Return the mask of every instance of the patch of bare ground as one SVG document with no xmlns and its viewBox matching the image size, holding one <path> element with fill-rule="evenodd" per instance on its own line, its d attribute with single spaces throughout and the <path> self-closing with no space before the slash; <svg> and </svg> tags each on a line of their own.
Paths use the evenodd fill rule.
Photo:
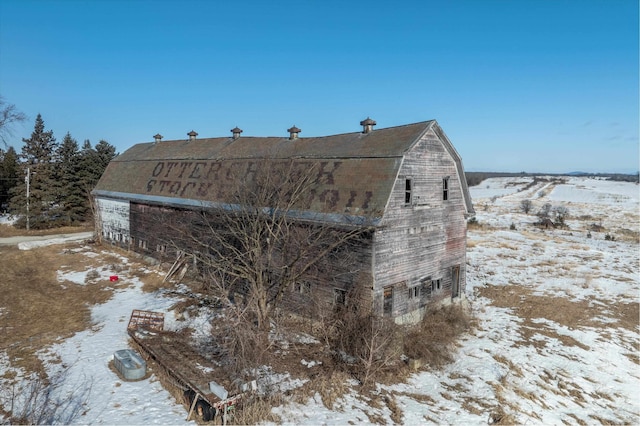
<svg viewBox="0 0 640 426">
<path fill-rule="evenodd" d="M 112 296 L 112 287 L 102 281 L 91 285 L 81 285 L 57 282 L 57 271 L 61 264 L 73 269 L 77 265 L 83 270 L 86 266 L 86 256 L 76 252 L 65 250 L 59 246 L 50 246 L 27 251 L 21 251 L 15 248 L 2 248 L 0 258 L 0 270 L 2 270 L 2 286 L 0 286 L 0 307 L 2 311 L 2 322 L 0 326 L 0 347 L 5 348 L 8 356 L 16 367 L 21 367 L 31 372 L 42 373 L 42 365 L 35 352 L 59 340 L 86 329 L 91 325 L 90 306 L 107 301 Z"/>
<path fill-rule="evenodd" d="M 640 232 L 624 228 L 623 228 L 616 230 L 616 235 L 617 239 L 619 239 L 623 241 L 627 241 L 635 243 L 640 243 Z"/>
<path fill-rule="evenodd" d="M 525 340 L 530 341 L 530 337 L 536 333 L 554 337 L 568 345 L 577 346 L 587 349 L 585 345 L 568 336 L 558 334 L 544 324 L 536 323 L 531 320 L 538 318 L 544 318 L 570 328 L 584 327 L 609 328 L 612 324 L 606 324 L 596 319 L 604 316 L 616 320 L 615 326 L 621 327 L 633 331 L 637 331 L 640 306 L 639 302 L 626 303 L 620 302 L 607 304 L 605 308 L 595 300 L 570 300 L 564 297 L 535 295 L 531 289 L 517 285 L 497 286 L 488 285 L 477 289 L 478 294 L 491 300 L 491 304 L 495 306 L 512 309 L 516 315 L 523 319 L 522 330 Z"/>
<path fill-rule="evenodd" d="M 390 417 L 393 424 L 403 424 L 403 419 L 404 415 L 402 410 L 399 406 L 393 393 L 387 391 L 383 391 L 379 397 L 389 410 L 390 412 Z"/>
<path fill-rule="evenodd" d="M 144 269 L 142 264 L 124 264 L 118 255 L 102 253 L 96 250 L 97 256 L 88 256 L 84 253 L 101 248 L 97 246 L 84 246 L 78 243 L 69 243 L 64 245 L 47 246 L 25 251 L 12 247 L 1 247 L 0 252 L 0 271 L 2 271 L 2 284 L 0 288 L 0 310 L 2 314 L 0 325 L 0 347 L 5 350 L 13 365 L 40 374 L 44 372 L 42 362 L 34 353 L 77 332 L 88 329 L 91 325 L 91 306 L 105 302 L 111 298 L 114 289 L 129 285 L 123 280 L 112 282 L 100 278 L 99 274 L 91 274 L 91 268 L 99 269 L 108 264 L 113 273 Z M 60 282 L 57 275 L 58 271 L 88 271 L 84 285 L 66 281 Z M 141 281 L 146 282 L 146 277 L 142 277 Z M 154 279 L 153 274 L 149 274 L 149 278 Z M 59 229 L 58 232 L 70 232 Z"/>
<path fill-rule="evenodd" d="M 435 400 L 430 396 L 425 394 L 419 394 L 410 392 L 394 391 L 394 395 L 395 394 L 399 396 L 404 396 L 412 399 L 418 402 L 425 403 L 429 405 L 433 405 L 435 404 Z"/>
</svg>

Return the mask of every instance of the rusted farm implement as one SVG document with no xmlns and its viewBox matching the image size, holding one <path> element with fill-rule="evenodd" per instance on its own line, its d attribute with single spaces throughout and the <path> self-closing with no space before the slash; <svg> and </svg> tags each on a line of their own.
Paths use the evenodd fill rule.
<svg viewBox="0 0 640 426">
<path fill-rule="evenodd" d="M 181 336 L 172 332 L 164 331 L 164 314 L 151 311 L 133 310 L 127 329 L 130 336 L 148 359 L 152 359 L 182 390 L 184 401 L 189 407 L 187 420 L 190 420 L 194 411 L 205 421 L 213 420 L 221 415 L 223 424 L 226 424 L 228 414 L 232 411 L 242 398 L 243 394 L 239 394 L 229 397 L 223 385 L 218 384 L 214 379 L 215 366 L 191 347 L 189 343 Z"/>
</svg>

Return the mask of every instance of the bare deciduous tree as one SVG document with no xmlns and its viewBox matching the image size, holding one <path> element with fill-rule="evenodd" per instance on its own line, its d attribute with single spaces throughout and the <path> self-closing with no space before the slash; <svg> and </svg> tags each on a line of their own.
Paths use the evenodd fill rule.
<svg viewBox="0 0 640 426">
<path fill-rule="evenodd" d="M 533 206 L 532 205 L 532 201 L 528 199 L 525 199 L 521 201 L 521 209 L 525 214 L 529 214 Z"/>
<path fill-rule="evenodd" d="M 569 215 L 569 211 L 567 207 L 563 206 L 557 206 L 553 208 L 553 213 L 554 213 L 557 224 L 561 225 L 565 225 L 565 222 Z"/>
<path fill-rule="evenodd" d="M 26 115 L 18 110 L 15 105 L 7 103 L 0 94 L 0 142 L 1 140 L 6 147 L 7 145 L 6 138 L 12 135 L 12 124 L 23 122 L 27 119 Z"/>
<path fill-rule="evenodd" d="M 541 208 L 537 215 L 542 219 L 548 218 L 552 208 L 552 205 L 549 203 L 545 203 Z"/>
<path fill-rule="evenodd" d="M 194 258 L 200 272 L 213 294 L 225 301 L 227 306 L 234 306 L 237 317 L 250 322 L 255 322 L 260 330 L 268 330 L 274 313 L 296 285 L 305 285 L 322 277 L 338 280 L 342 283 L 350 283 L 359 272 L 350 250 L 343 250 L 353 240 L 366 239 L 370 228 L 368 223 L 350 223 L 348 216 L 340 216 L 332 213 L 323 215 L 311 207 L 318 174 L 307 162 L 303 168 L 293 160 L 263 160 L 248 180 L 235 176 L 225 181 L 227 186 L 220 189 L 218 200 L 225 200 L 202 208 L 199 212 L 191 211 L 176 214 L 166 211 L 162 222 L 167 225 L 166 243 L 182 251 L 188 251 Z M 327 217 L 334 218 L 334 222 L 327 221 Z M 336 274 L 330 274 L 331 267 Z"/>
</svg>

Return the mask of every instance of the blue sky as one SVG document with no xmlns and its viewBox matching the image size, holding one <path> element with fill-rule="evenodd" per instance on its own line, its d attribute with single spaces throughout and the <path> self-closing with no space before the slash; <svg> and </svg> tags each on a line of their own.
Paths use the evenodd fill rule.
<svg viewBox="0 0 640 426">
<path fill-rule="evenodd" d="M 466 171 L 589 172 L 637 172 L 639 168 L 638 0 L 573 0 L 307 1 L 269 1 L 1 0 L 0 5 L 0 94 L 29 116 L 28 122 L 15 128 L 13 145 L 20 150 L 22 137 L 29 137 L 38 112 L 60 141 L 68 130 L 77 141 L 105 139 L 122 152 L 137 143 L 151 141 L 159 131 L 166 139 L 183 139 L 192 128 L 202 137 L 231 136 L 230 129 L 238 125 L 246 136 L 288 136 L 286 130 L 294 124 L 302 130 L 301 137 L 360 131 L 359 121 L 369 116 L 377 121 L 378 129 L 436 118 L 462 156 Z"/>
</svg>

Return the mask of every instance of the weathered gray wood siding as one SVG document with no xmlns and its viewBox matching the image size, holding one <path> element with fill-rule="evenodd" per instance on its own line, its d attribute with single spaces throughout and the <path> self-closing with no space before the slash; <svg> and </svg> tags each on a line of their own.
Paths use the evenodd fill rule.
<svg viewBox="0 0 640 426">
<path fill-rule="evenodd" d="M 436 134 L 430 129 L 405 157 L 396 180 L 391 197 L 383 218 L 381 227 L 374 236 L 373 265 L 375 309 L 382 314 L 384 301 L 384 289 L 393 286 L 392 317 L 398 317 L 415 312 L 434 299 L 451 298 L 452 268 L 459 265 L 459 294 L 464 294 L 465 272 L 466 235 L 465 205 L 461 186 L 455 163 Z M 411 181 L 411 203 L 405 203 L 407 178 Z M 443 200 L 443 179 L 448 179 L 447 200 Z M 431 280 L 440 280 L 440 290 L 431 291 Z M 416 286 L 421 286 L 417 296 L 409 291 Z"/>
</svg>

